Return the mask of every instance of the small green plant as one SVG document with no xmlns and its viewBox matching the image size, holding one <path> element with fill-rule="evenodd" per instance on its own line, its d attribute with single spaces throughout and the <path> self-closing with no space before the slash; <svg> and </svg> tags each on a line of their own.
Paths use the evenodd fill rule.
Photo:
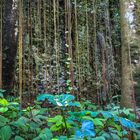
<svg viewBox="0 0 140 140">
<path fill-rule="evenodd" d="M 81 105 L 83 110 L 89 110 L 96 111 L 99 107 L 91 102 L 92 101 L 87 100 L 84 98 L 82 98 L 81 101 L 82 101 Z"/>
<path fill-rule="evenodd" d="M 64 116 L 58 115 L 54 116 L 56 117 L 50 118 L 49 117 L 48 122 L 52 124 L 51 125 L 50 130 L 55 131 L 63 130 L 65 127 L 66 124 L 68 129 L 72 127 L 67 121 L 65 125 L 65 123 L 63 117 Z"/>
<path fill-rule="evenodd" d="M 3 94 L 5 91 L 5 90 L 0 89 L 0 98 L 3 98 L 4 97 Z"/>
<path fill-rule="evenodd" d="M 60 109 L 61 113 L 61 114 L 63 118 L 64 125 L 61 126 L 65 126 L 65 131 L 66 129 L 67 136 L 69 136 L 68 125 L 67 127 L 68 123 L 66 121 L 65 111 L 67 110 L 67 107 L 81 107 L 80 103 L 73 100 L 76 98 L 72 95 L 68 94 L 55 95 L 47 94 L 42 94 L 38 96 L 37 99 L 39 101 L 43 101 L 47 99 L 48 101 L 56 106 Z"/>
<path fill-rule="evenodd" d="M 82 123 L 82 122 L 86 121 L 90 121 L 94 124 L 95 128 L 94 130 L 96 134 L 95 137 L 96 139 L 100 138 L 110 140 L 120 139 L 127 138 L 132 132 L 134 136 L 138 135 L 138 128 L 140 128 L 140 125 L 137 123 L 131 121 L 125 118 L 120 117 L 114 114 L 107 111 L 99 111 L 95 112 L 91 111 L 82 111 L 80 112 L 71 112 L 71 119 L 73 119 L 73 121 L 77 121 L 77 120 Z M 82 133 L 78 132 L 79 137 L 85 137 L 86 135 Z M 94 135 L 90 136 L 93 137 L 93 136 Z M 131 139 L 130 137 L 129 139 Z"/>
<path fill-rule="evenodd" d="M 36 106 L 31 107 L 31 106 L 21 110 L 18 102 L 13 102 L 9 101 L 2 96 L 0 98 L 0 140 L 22 140 L 31 139 L 40 140 L 40 138 L 44 140 L 48 139 L 48 140 L 50 140 L 52 139 L 51 131 L 45 126 L 47 122 L 47 116 L 45 116 L 46 110 L 47 109 L 40 108 L 36 108 Z M 22 117 L 21 114 L 20 114 L 22 111 Z M 51 138 L 49 139 L 49 135 Z"/>
<path fill-rule="evenodd" d="M 37 101 L 45 101 L 46 99 L 51 103 L 60 108 L 64 110 L 65 109 L 67 108 L 65 107 L 81 107 L 80 103 L 73 100 L 76 98 L 72 95 L 68 94 L 53 95 L 51 94 L 42 94 L 37 97 Z"/>
<path fill-rule="evenodd" d="M 134 113 L 132 109 L 121 109 L 117 107 L 107 111 L 99 110 L 87 110 L 82 107 L 79 102 L 74 101 L 74 96 L 69 94 L 54 95 L 48 94 L 42 94 L 37 97 L 37 101 L 35 101 L 36 105 L 32 106 L 29 105 L 27 108 L 21 109 L 17 99 L 17 102 L 12 102 L 2 96 L 0 98 L 0 140 L 27 140 L 25 139 L 40 140 L 81 140 L 126 140 L 139 139 L 140 134 L 139 132 L 140 124 L 135 122 L 133 117 Z M 46 107 L 44 108 L 39 105 L 41 105 L 40 101 L 49 102 L 54 105 L 49 109 Z M 53 110 L 54 108 L 60 111 L 60 115 L 57 110 L 56 112 Z M 50 113 L 50 111 L 54 112 L 51 114 Z M 76 106 L 79 109 L 75 109 Z M 55 112 L 55 116 L 52 115 Z"/>
</svg>

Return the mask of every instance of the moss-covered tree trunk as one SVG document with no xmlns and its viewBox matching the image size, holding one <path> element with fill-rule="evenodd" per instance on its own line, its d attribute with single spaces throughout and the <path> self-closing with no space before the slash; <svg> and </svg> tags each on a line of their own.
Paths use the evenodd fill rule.
<svg viewBox="0 0 140 140">
<path fill-rule="evenodd" d="M 120 0 L 120 4 L 121 20 L 121 40 L 122 44 L 121 53 L 122 71 L 122 85 L 121 89 L 122 87 L 121 98 L 121 105 L 122 107 L 131 108 L 133 106 L 132 101 L 133 90 L 131 77 L 132 71 L 131 72 L 130 54 L 129 56 L 130 49 L 129 51 L 130 47 L 130 28 L 128 16 L 129 13 L 128 12 L 129 2 L 131 1 L 127 0 Z"/>
<path fill-rule="evenodd" d="M 4 19 L 3 24 L 3 53 L 5 54 L 3 58 L 3 88 L 10 91 L 13 87 L 14 74 L 15 64 L 16 55 L 17 47 L 17 40 L 15 32 L 16 20 L 16 10 L 15 1 L 13 0 L 5 0 L 4 3 L 4 11 L 3 15 Z"/>
</svg>

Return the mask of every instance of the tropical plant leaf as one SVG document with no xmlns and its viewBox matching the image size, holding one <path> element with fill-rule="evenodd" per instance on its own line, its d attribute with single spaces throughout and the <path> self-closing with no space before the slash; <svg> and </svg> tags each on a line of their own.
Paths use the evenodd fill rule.
<svg viewBox="0 0 140 140">
<path fill-rule="evenodd" d="M 19 136 L 17 136 L 16 135 L 15 140 L 25 140 L 25 139 Z"/>
<path fill-rule="evenodd" d="M 103 122 L 107 121 L 105 120 L 107 119 L 97 118 L 96 118 L 94 119 L 93 120 L 94 124 L 97 126 L 102 126 L 103 128 L 104 124 Z"/>
<path fill-rule="evenodd" d="M 4 94 L 0 92 L 0 98 L 1 98 L 5 97 L 2 95 Z"/>
<path fill-rule="evenodd" d="M 6 90 L 0 89 L 0 93 L 4 93 Z"/>
<path fill-rule="evenodd" d="M 109 118 L 113 118 L 113 114 L 109 112 L 105 111 L 104 110 L 101 114 L 103 115 L 103 117 L 108 119 Z"/>
<path fill-rule="evenodd" d="M 38 96 L 37 99 L 39 101 L 43 101 L 47 99 L 49 102 L 55 105 L 60 107 L 73 106 L 80 107 L 81 106 L 79 102 L 76 102 L 72 101 L 76 98 L 72 95 L 68 94 L 55 95 L 47 94 L 42 94 Z"/>
<path fill-rule="evenodd" d="M 62 129 L 62 125 L 57 126 L 57 124 L 56 126 L 55 124 L 51 126 L 50 129 L 52 131 L 58 131 Z"/>
<path fill-rule="evenodd" d="M 121 124 L 122 125 L 127 128 L 132 129 L 136 128 L 135 124 L 129 120 L 124 118 L 119 118 L 119 120 Z"/>
<path fill-rule="evenodd" d="M 0 130 L 0 140 L 10 140 L 10 139 L 12 135 L 12 131 L 11 127 L 7 125 L 7 126 L 2 127 Z"/>
<path fill-rule="evenodd" d="M 0 98 L 0 105 L 4 106 L 8 106 L 8 101 L 6 99 L 2 98 Z"/>
<path fill-rule="evenodd" d="M 0 115 L 0 127 L 1 127 L 5 125 L 7 125 L 5 124 L 9 122 L 9 119 L 5 118 L 5 117 Z"/>
<path fill-rule="evenodd" d="M 8 107 L 0 107 L 0 112 L 3 113 L 8 111 Z"/>
<path fill-rule="evenodd" d="M 96 134 L 94 129 L 94 125 L 92 121 L 85 121 L 82 123 L 82 127 L 80 131 L 79 129 L 76 133 L 76 137 L 78 138 L 91 137 L 95 137 Z"/>
<path fill-rule="evenodd" d="M 119 136 L 116 134 L 112 133 L 110 134 L 113 140 L 121 140 Z"/>
<path fill-rule="evenodd" d="M 54 123 L 58 122 L 62 122 L 63 118 L 61 115 L 58 115 L 53 118 L 49 118 L 48 121 L 49 122 L 53 122 Z"/>
<path fill-rule="evenodd" d="M 102 136 L 98 137 L 92 139 L 94 140 L 107 140 Z"/>
<path fill-rule="evenodd" d="M 37 101 L 43 101 L 47 99 L 51 99 L 50 100 L 52 99 L 53 101 L 53 95 L 49 94 L 44 93 L 46 94 L 41 94 L 37 96 Z"/>
</svg>

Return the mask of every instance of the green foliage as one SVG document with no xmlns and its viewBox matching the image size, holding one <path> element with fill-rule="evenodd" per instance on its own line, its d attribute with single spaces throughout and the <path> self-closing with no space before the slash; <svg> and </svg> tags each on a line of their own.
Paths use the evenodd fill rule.
<svg viewBox="0 0 140 140">
<path fill-rule="evenodd" d="M 47 94 L 42 94 L 38 96 L 37 99 L 39 101 L 43 101 L 47 99 L 49 102 L 59 107 L 64 107 L 71 106 L 80 107 L 80 103 L 75 101 L 72 101 L 76 98 L 72 95 L 68 94 L 55 95 Z"/>
<path fill-rule="evenodd" d="M 59 115 L 58 115 L 53 118 L 49 118 L 48 121 L 50 123 L 54 123 L 50 125 L 50 127 L 51 125 L 50 130 L 54 131 L 58 131 L 64 129 L 65 127 L 65 123 L 63 119 L 63 116 Z M 72 126 L 67 122 L 66 121 L 67 128 L 71 128 Z"/>
<path fill-rule="evenodd" d="M 98 106 L 94 104 L 90 101 L 83 98 L 82 98 L 81 102 L 82 100 L 82 105 L 81 105 L 84 111 L 85 110 L 90 110 L 94 111 L 97 110 Z"/>
<path fill-rule="evenodd" d="M 85 121 L 82 123 L 82 127 L 80 131 L 79 129 L 76 133 L 76 137 L 79 138 L 86 138 L 95 137 L 96 133 L 95 132 L 94 125 L 92 121 Z"/>
<path fill-rule="evenodd" d="M 0 89 L 0 98 L 3 98 L 3 93 L 6 91 L 1 89 Z"/>
<path fill-rule="evenodd" d="M 94 107 L 94 111 L 87 110 L 83 107 L 77 109 L 77 105 L 75 106 L 70 104 L 75 103 L 74 96 L 69 94 L 55 95 L 48 95 L 44 94 L 39 96 L 38 100 L 47 100 L 53 104 L 58 108 L 60 112 L 54 115 L 55 110 L 51 107 L 49 111 L 47 108 L 43 108 L 38 104 L 34 106 L 29 106 L 21 110 L 17 102 L 11 102 L 2 97 L 0 99 L 0 108 L 7 107 L 7 111 L 1 112 L 0 117 L 0 140 L 24 140 L 28 139 L 39 140 L 76 140 L 78 139 L 83 140 L 87 139 L 100 140 L 113 140 L 128 139 L 128 136 L 133 134 L 133 137 L 139 137 L 140 134 L 138 130 L 140 127 L 139 123 L 134 122 L 134 112 L 130 109 L 121 109 L 117 107 L 109 111 L 97 110 L 98 107 Z M 18 115 L 20 111 L 22 115 Z M 86 104 L 88 107 L 88 100 Z M 78 106 L 79 108 L 80 102 L 79 104 Z M 83 105 L 85 103 L 81 103 Z"/>
<path fill-rule="evenodd" d="M 25 140 L 25 139 L 19 136 L 17 136 L 16 135 L 15 140 Z"/>
<path fill-rule="evenodd" d="M 43 129 L 40 133 L 39 136 L 33 139 L 34 140 L 51 140 L 53 136 L 51 131 L 47 128 Z"/>
<path fill-rule="evenodd" d="M 10 126 L 8 125 L 4 125 L 6 126 L 1 127 L 0 132 L 0 139 L 3 140 L 10 140 L 10 139 L 12 135 L 12 130 Z"/>
<path fill-rule="evenodd" d="M 0 131 L 1 129 L 0 135 L 0 139 L 3 140 L 20 140 L 33 139 L 36 137 L 40 138 L 45 137 L 44 140 L 47 136 L 48 139 L 50 135 L 50 140 L 51 140 L 51 136 L 52 137 L 50 132 L 52 132 L 46 127 L 44 128 L 47 122 L 46 109 L 36 106 L 30 107 L 30 106 L 25 109 L 21 110 L 19 105 L 18 102 L 11 102 L 2 97 L 1 99 L 0 97 L 0 110 L 3 110 L 3 108 L 7 108 L 6 111 L 1 111 L 0 120 Z M 20 114 L 18 113 L 22 113 L 22 117 Z"/>
</svg>

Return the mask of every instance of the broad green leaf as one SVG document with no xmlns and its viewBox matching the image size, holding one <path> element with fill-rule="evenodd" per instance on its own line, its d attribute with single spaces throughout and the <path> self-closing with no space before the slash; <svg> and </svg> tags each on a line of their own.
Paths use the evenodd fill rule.
<svg viewBox="0 0 140 140">
<path fill-rule="evenodd" d="M 81 107 L 80 103 L 78 102 L 73 102 L 73 101 L 75 98 L 73 95 L 69 94 L 53 95 L 49 94 L 42 94 L 38 96 L 37 99 L 39 101 L 44 101 L 46 99 L 51 103 L 62 108 L 63 107 L 70 106 L 74 106 Z"/>
<path fill-rule="evenodd" d="M 5 118 L 5 117 L 0 115 L 0 127 L 4 126 L 5 124 L 9 122 L 9 119 Z"/>
<path fill-rule="evenodd" d="M 107 140 L 112 140 L 111 137 L 111 135 L 110 134 L 105 132 L 105 133 L 102 134 L 103 137 Z"/>
<path fill-rule="evenodd" d="M 34 140 L 51 140 L 53 136 L 51 131 L 49 130 L 51 129 L 46 128 L 44 129 L 40 132 L 39 136 L 33 139 Z"/>
<path fill-rule="evenodd" d="M 61 115 L 58 115 L 53 118 L 49 118 L 48 121 L 49 122 L 55 122 L 53 123 L 58 122 L 62 122 L 63 118 Z"/>
<path fill-rule="evenodd" d="M 9 105 L 16 106 L 20 105 L 19 104 L 18 102 L 9 102 Z"/>
<path fill-rule="evenodd" d="M 136 128 L 135 123 L 134 123 L 131 121 L 127 119 L 123 118 L 120 117 L 119 120 L 121 124 L 122 125 L 127 128 L 132 129 Z"/>
<path fill-rule="evenodd" d="M 81 139 L 82 138 L 93 137 L 91 138 L 95 137 L 96 134 L 94 129 L 94 125 L 92 121 L 87 120 L 83 122 L 82 125 L 81 129 L 77 131 L 76 132 L 76 136 L 79 140 L 79 137 Z"/>
<path fill-rule="evenodd" d="M 0 98 L 1 98 L 5 97 L 2 95 L 4 94 L 0 92 Z"/>
<path fill-rule="evenodd" d="M 72 128 L 72 126 L 67 122 L 66 121 L 67 128 Z M 63 127 L 65 127 L 65 123 L 64 122 L 62 123 Z"/>
<path fill-rule="evenodd" d="M 89 116 L 85 116 L 81 118 L 85 120 L 90 120 L 94 122 L 94 119 Z"/>
<path fill-rule="evenodd" d="M 39 136 L 33 139 L 34 140 L 50 140 L 46 138 L 48 137 L 44 134 L 40 134 Z"/>
<path fill-rule="evenodd" d="M 57 121 L 56 124 L 56 126 L 59 126 L 63 124 L 63 122 L 61 121 Z"/>
<path fill-rule="evenodd" d="M 116 134 L 111 133 L 112 139 L 115 140 L 121 140 L 119 136 Z"/>
<path fill-rule="evenodd" d="M 40 110 L 35 109 L 33 110 L 32 111 L 32 115 L 35 116 L 39 114 L 40 112 Z"/>
<path fill-rule="evenodd" d="M 56 126 L 57 125 L 52 125 L 50 129 L 52 131 L 58 131 L 62 129 L 62 125 Z"/>
<path fill-rule="evenodd" d="M 12 131 L 10 126 L 5 126 L 1 128 L 0 131 L 0 140 L 10 140 L 10 139 L 12 135 Z"/>
<path fill-rule="evenodd" d="M 16 135 L 15 140 L 25 140 L 25 139 L 19 136 L 17 136 Z"/>
<path fill-rule="evenodd" d="M 107 118 L 112 118 L 113 117 L 113 113 L 112 115 L 111 113 L 106 111 L 107 112 L 103 111 L 101 114 L 104 116 L 102 117 L 109 119 Z"/>
<path fill-rule="evenodd" d="M 92 116 L 90 117 L 97 117 L 99 114 L 99 112 L 95 112 L 91 111 L 90 115 Z"/>
<path fill-rule="evenodd" d="M 0 107 L 0 113 L 3 113 L 8 111 L 8 107 Z"/>
<path fill-rule="evenodd" d="M 0 105 L 5 106 L 6 106 L 8 105 L 8 101 L 6 99 L 2 98 L 1 100 L 0 98 Z"/>
<path fill-rule="evenodd" d="M 11 124 L 17 127 L 25 127 L 26 123 L 27 125 L 29 121 L 29 119 L 25 117 L 22 117 L 20 118 L 16 121 Z"/>
<path fill-rule="evenodd" d="M 4 93 L 6 90 L 0 89 L 0 93 Z"/>
<path fill-rule="evenodd" d="M 37 101 L 43 101 L 47 99 L 53 100 L 53 95 L 49 94 L 48 94 L 44 93 L 46 94 L 41 94 L 37 96 Z"/>
<path fill-rule="evenodd" d="M 105 120 L 107 119 L 96 118 L 94 119 L 93 120 L 94 124 L 97 126 L 102 126 L 103 128 L 104 124 L 103 122 L 107 121 Z"/>
<path fill-rule="evenodd" d="M 47 136 L 47 140 L 50 140 L 53 136 L 51 130 L 47 128 L 43 129 L 41 132 L 41 134 L 45 134 Z"/>
<path fill-rule="evenodd" d="M 39 115 L 37 115 L 33 117 L 33 120 L 36 122 L 42 123 L 46 123 L 47 119 L 47 116 Z"/>
<path fill-rule="evenodd" d="M 107 140 L 102 136 L 98 137 L 92 139 L 94 140 Z"/>
<path fill-rule="evenodd" d="M 71 102 L 67 104 L 70 106 L 81 107 L 81 104 L 78 102 Z"/>
<path fill-rule="evenodd" d="M 70 139 L 66 137 L 68 136 L 61 136 L 57 139 L 62 140 L 68 140 Z"/>
</svg>

